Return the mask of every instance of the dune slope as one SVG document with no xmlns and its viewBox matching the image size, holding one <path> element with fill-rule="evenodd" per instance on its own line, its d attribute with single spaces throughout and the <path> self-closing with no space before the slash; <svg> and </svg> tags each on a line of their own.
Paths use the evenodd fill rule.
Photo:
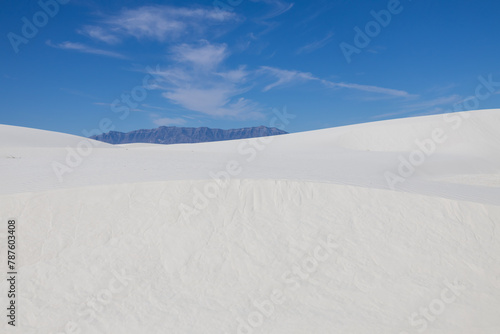
<svg viewBox="0 0 500 334">
<path fill-rule="evenodd" d="M 145 145 L 98 146 L 79 137 L 1 126 L 0 165 L 1 170 L 0 217 L 4 222 L 13 217 L 17 220 L 18 260 L 18 326 L 14 329 L 2 322 L 6 333 L 246 333 L 464 333 L 498 333 L 500 329 L 500 159 L 499 110 L 484 111 L 379 122 L 268 138 L 229 142 L 167 146 Z M 402 160 L 418 157 L 422 149 L 423 163 L 413 165 L 413 172 L 401 177 L 398 169 Z M 64 165 L 69 154 L 71 171 L 58 176 L 54 169 L 54 162 Z M 6 255 L 8 233 L 5 227 L 0 230 L 0 253 Z M 391 188 L 387 172 L 405 179 Z M 1 293 L 0 303 L 7 306 L 7 294 Z M 7 291 L 9 282 L 2 280 L 0 290 Z M 6 274 L 6 261 L 1 261 L 0 270 Z"/>
</svg>

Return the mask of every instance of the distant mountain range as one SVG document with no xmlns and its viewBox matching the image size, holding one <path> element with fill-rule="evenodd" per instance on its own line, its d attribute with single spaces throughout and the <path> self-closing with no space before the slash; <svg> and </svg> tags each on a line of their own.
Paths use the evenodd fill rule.
<svg viewBox="0 0 500 334">
<path fill-rule="evenodd" d="M 205 127 L 196 128 L 178 127 L 169 127 L 164 126 L 154 129 L 145 129 L 133 131 L 125 133 L 121 132 L 111 131 L 107 133 L 90 137 L 92 139 L 112 144 L 145 143 L 165 144 L 194 143 L 220 141 L 270 136 L 286 134 L 288 133 L 276 128 L 271 128 L 263 126 L 246 128 L 225 130 L 219 129 L 213 129 Z"/>
</svg>

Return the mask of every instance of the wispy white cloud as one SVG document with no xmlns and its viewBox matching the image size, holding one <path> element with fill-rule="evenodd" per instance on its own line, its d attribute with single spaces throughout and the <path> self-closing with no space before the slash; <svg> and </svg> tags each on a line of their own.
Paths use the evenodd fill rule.
<svg viewBox="0 0 500 334">
<path fill-rule="evenodd" d="M 244 83 L 249 75 L 249 73 L 246 69 L 246 66 L 240 66 L 238 69 L 226 71 L 227 72 L 223 72 L 217 73 L 219 72 L 215 72 L 213 73 L 221 77 L 230 82 L 235 83 Z"/>
<path fill-rule="evenodd" d="M 226 44 L 215 45 L 211 44 L 206 41 L 202 41 L 202 46 L 196 46 L 185 44 L 173 47 L 172 50 L 174 60 L 180 63 L 187 63 L 195 67 L 207 69 L 214 69 L 228 57 L 229 53 Z"/>
<path fill-rule="evenodd" d="M 86 26 L 80 30 L 81 33 L 97 40 L 111 44 L 115 44 L 124 38 L 131 37 L 138 39 L 145 39 L 163 42 L 170 40 L 175 40 L 185 37 L 189 34 L 202 35 L 207 32 L 207 27 L 231 21 L 235 21 L 239 18 L 235 13 L 218 10 L 214 8 L 197 8 L 177 7 L 162 5 L 144 6 L 132 9 L 124 9 L 117 14 L 105 18 L 99 25 L 91 26 Z"/>
<path fill-rule="evenodd" d="M 312 73 L 289 70 L 285 70 L 271 67 L 264 66 L 260 68 L 261 73 L 266 73 L 276 79 L 276 81 L 264 87 L 263 91 L 268 91 L 277 87 L 289 84 L 294 84 L 302 82 L 315 81 L 319 82 L 328 87 L 335 88 L 343 88 L 372 93 L 380 94 L 393 97 L 402 97 L 406 98 L 415 97 L 415 96 L 405 91 L 369 85 L 364 85 L 352 83 L 334 82 L 318 78 L 311 74 Z"/>
<path fill-rule="evenodd" d="M 204 8 L 197 8 L 177 7 L 161 5 L 145 6 L 132 9 L 124 9 L 116 14 L 102 18 L 99 24 L 82 26 L 77 32 L 90 38 L 94 41 L 114 45 L 120 44 L 125 38 L 133 38 L 160 42 L 197 39 L 201 36 L 214 33 L 213 27 L 220 27 L 223 23 L 239 21 L 239 16 L 234 13 L 218 10 L 212 7 Z M 215 65 L 218 58 L 222 61 L 225 54 L 217 54 L 225 48 L 212 48 L 208 45 L 204 50 L 206 54 L 192 53 L 187 43 L 177 47 L 174 51 L 185 60 L 203 66 Z M 81 43 L 68 41 L 60 43 L 52 43 L 48 40 L 47 44 L 56 48 L 125 59 L 124 54 L 91 46 Z M 197 55 L 201 59 L 193 59 Z M 204 65 L 200 61 L 205 61 Z"/>
<path fill-rule="evenodd" d="M 240 119 L 249 119 L 262 118 L 261 107 L 255 102 L 240 96 L 249 90 L 245 85 L 247 77 L 251 74 L 244 67 L 228 70 L 222 70 L 222 63 L 230 54 L 226 44 L 211 44 L 205 40 L 201 43 L 196 45 L 183 45 L 172 47 L 171 53 L 174 64 L 163 70 L 154 73 L 159 80 L 163 90 L 162 95 L 171 102 L 188 110 L 197 112 L 214 117 L 226 117 Z"/>
<path fill-rule="evenodd" d="M 117 36 L 98 26 L 84 26 L 84 27 L 78 30 L 77 32 L 81 34 L 96 40 L 107 43 L 108 44 L 118 44 L 121 40 Z"/>
<path fill-rule="evenodd" d="M 253 0 L 256 2 L 263 2 L 272 7 L 271 11 L 261 18 L 261 20 L 265 20 L 277 17 L 287 12 L 293 8 L 294 4 L 295 3 L 289 3 L 285 1 L 281 0 Z"/>
<path fill-rule="evenodd" d="M 187 109 L 203 113 L 211 116 L 222 117 L 233 117 L 242 119 L 257 118 L 261 116 L 260 112 L 255 110 L 259 108 L 256 103 L 245 98 L 241 97 L 233 101 L 233 97 L 237 95 L 238 91 L 229 86 L 217 86 L 219 87 L 191 89 L 193 88 L 179 88 L 162 94 L 167 98 L 173 102 Z"/>
<path fill-rule="evenodd" d="M 408 98 L 414 96 L 404 91 L 382 87 L 329 81 L 318 78 L 311 73 L 263 66 L 256 70 L 249 70 L 244 66 L 228 70 L 224 69 L 225 60 L 231 55 L 226 44 L 211 44 L 205 40 L 195 45 L 191 44 L 183 44 L 171 48 L 171 57 L 174 63 L 165 69 L 159 69 L 153 73 L 157 79 L 163 96 L 170 102 L 187 110 L 197 112 L 214 117 L 242 119 L 257 119 L 263 117 L 263 108 L 256 102 L 248 99 L 242 95 L 253 89 L 263 86 L 262 91 L 266 92 L 279 87 L 301 83 L 314 82 L 336 89 L 348 89 L 387 96 L 391 98 L 398 97 Z M 269 84 L 269 78 L 274 79 Z"/>
<path fill-rule="evenodd" d="M 127 57 L 119 53 L 111 51 L 96 48 L 80 43 L 67 41 L 60 43 L 53 43 L 49 40 L 45 43 L 52 47 L 67 50 L 71 50 L 84 53 L 99 55 L 110 57 L 123 59 L 127 59 Z"/>
<path fill-rule="evenodd" d="M 322 39 L 305 45 L 300 48 L 296 51 L 297 54 L 310 53 L 322 48 L 332 41 L 332 37 L 335 35 L 331 32 L 330 32 Z"/>
<path fill-rule="evenodd" d="M 290 70 L 285 70 L 266 66 L 262 66 L 260 70 L 261 73 L 266 73 L 277 79 L 276 81 L 264 87 L 263 91 L 265 92 L 277 87 L 283 85 L 301 82 L 305 82 L 315 80 L 319 80 L 310 73 L 302 72 Z"/>
<path fill-rule="evenodd" d="M 325 80 L 321 80 L 321 82 L 328 86 L 333 87 L 344 88 L 362 91 L 372 93 L 380 94 L 395 97 L 403 97 L 407 98 L 414 97 L 416 96 L 405 91 L 387 88 L 369 85 L 365 85 L 350 83 L 344 83 L 342 82 L 338 83 Z"/>
</svg>

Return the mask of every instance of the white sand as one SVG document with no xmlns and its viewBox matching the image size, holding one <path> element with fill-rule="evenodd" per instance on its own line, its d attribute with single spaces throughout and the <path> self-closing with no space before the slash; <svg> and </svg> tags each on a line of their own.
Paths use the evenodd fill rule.
<svg viewBox="0 0 500 334">
<path fill-rule="evenodd" d="M 67 152 L 76 150 L 82 138 L 43 131 L 0 125 L 0 215 L 3 227 L 0 231 L 1 271 L 6 274 L 7 218 L 18 219 L 18 303 L 17 328 L 1 323 L 6 333 L 274 333 L 308 334 L 313 333 L 500 333 L 500 110 L 489 110 L 466 113 L 378 122 L 275 137 L 271 142 L 258 139 L 215 143 L 171 145 L 98 145 L 59 180 L 53 169 L 54 162 L 65 164 Z M 428 140 L 435 129 L 440 129 L 447 139 L 391 191 L 385 173 L 397 173 L 400 156 L 406 158 L 419 147 L 414 142 Z M 7 305 L 7 281 L 1 283 L 0 305 Z M 210 174 L 232 175 L 227 182 L 212 180 Z M 251 142 L 257 147 L 253 158 Z"/>
</svg>

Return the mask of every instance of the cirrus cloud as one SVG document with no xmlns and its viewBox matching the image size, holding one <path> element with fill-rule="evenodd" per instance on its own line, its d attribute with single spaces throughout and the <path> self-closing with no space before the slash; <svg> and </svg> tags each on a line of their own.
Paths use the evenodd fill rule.
<svg viewBox="0 0 500 334">
<path fill-rule="evenodd" d="M 224 70 L 222 64 L 229 57 L 230 53 L 226 44 L 212 44 L 206 41 L 202 41 L 196 44 L 182 44 L 171 48 L 171 58 L 175 63 L 166 68 L 155 72 L 155 77 L 159 78 L 161 89 L 165 91 L 161 94 L 172 103 L 180 106 L 187 110 L 198 112 L 210 116 L 219 118 L 223 117 L 237 119 L 257 119 L 263 117 L 262 110 L 258 103 L 241 96 L 250 89 L 245 83 L 250 74 L 243 65 L 236 69 Z"/>
<path fill-rule="evenodd" d="M 193 35 L 198 37 L 206 33 L 208 27 L 215 26 L 228 22 L 238 20 L 238 16 L 230 12 L 217 10 L 213 8 L 197 8 L 177 7 L 162 5 L 144 6 L 132 9 L 123 9 L 118 14 L 107 17 L 102 20 L 99 25 L 88 25 L 79 30 L 80 33 L 96 40 L 110 44 L 115 44 L 128 37 L 133 37 L 140 40 L 144 39 L 162 42 L 176 40 L 189 35 Z"/>
<path fill-rule="evenodd" d="M 127 59 L 127 57 L 119 53 L 92 47 L 81 43 L 67 41 L 60 43 L 53 43 L 49 40 L 45 43 L 52 47 L 60 49 L 77 51 L 79 52 L 104 56 L 116 58 Z"/>
<path fill-rule="evenodd" d="M 287 70 L 266 66 L 262 66 L 258 72 L 276 79 L 274 82 L 264 87 L 263 91 L 266 92 L 277 87 L 282 86 L 313 81 L 319 82 L 328 87 L 335 88 L 342 88 L 378 94 L 394 97 L 412 98 L 417 96 L 405 91 L 394 89 L 370 85 L 365 85 L 353 83 L 337 82 L 321 79 L 308 72 L 304 72 L 293 70 Z"/>
</svg>

